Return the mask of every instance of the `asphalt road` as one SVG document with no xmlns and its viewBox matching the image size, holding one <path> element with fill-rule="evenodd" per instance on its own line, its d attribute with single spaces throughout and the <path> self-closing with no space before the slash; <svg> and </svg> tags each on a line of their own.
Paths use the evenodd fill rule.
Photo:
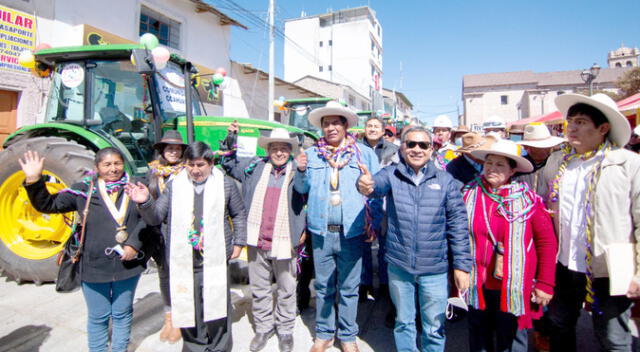
<svg viewBox="0 0 640 352">
<path fill-rule="evenodd" d="M 17 352 L 45 351 L 49 352 L 62 351 L 86 351 L 86 308 L 81 292 L 62 294 L 56 293 L 52 284 L 46 284 L 39 286 L 29 283 L 19 285 L 3 276 L 0 279 L 0 313 L 2 320 L 0 327 L 0 352 L 8 351 Z M 142 276 L 136 293 L 130 351 L 151 352 L 165 352 L 181 351 L 181 344 L 170 345 L 159 341 L 158 334 L 163 322 L 162 304 L 159 293 L 156 273 L 151 270 Z M 384 317 L 388 308 L 388 300 L 368 301 L 359 305 L 358 322 L 360 326 L 359 344 L 361 351 L 395 351 L 392 330 L 384 327 Z M 232 288 L 232 300 L 234 304 L 233 329 L 234 351 L 248 351 L 248 347 L 253 334 L 250 312 L 250 294 L 246 285 Z M 308 351 L 312 343 L 315 310 L 311 308 L 304 311 L 297 319 L 294 335 L 295 343 L 295 351 Z M 462 321 L 447 325 L 447 342 L 446 351 L 468 351 L 466 320 Z M 580 321 L 578 351 L 589 352 L 597 350 L 588 315 L 584 313 Z M 277 339 L 273 336 L 264 351 L 277 351 Z M 339 351 L 337 345 L 331 351 Z"/>
</svg>

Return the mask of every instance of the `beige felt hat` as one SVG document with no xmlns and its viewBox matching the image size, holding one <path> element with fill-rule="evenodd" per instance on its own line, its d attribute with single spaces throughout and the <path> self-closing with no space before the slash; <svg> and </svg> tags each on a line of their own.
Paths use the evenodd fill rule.
<svg viewBox="0 0 640 352">
<path fill-rule="evenodd" d="M 349 127 L 357 126 L 358 120 L 358 115 L 350 109 L 344 106 L 338 102 L 331 100 L 333 101 L 328 101 L 324 107 L 317 108 L 313 110 L 309 113 L 308 119 L 310 124 L 320 129 L 322 128 L 322 118 L 326 116 L 342 116 L 346 118 L 348 123 Z"/>
<path fill-rule="evenodd" d="M 524 129 L 523 140 L 517 144 L 537 148 L 550 148 L 556 146 L 565 142 L 565 139 L 556 136 L 552 136 L 548 128 L 544 124 L 538 123 L 531 123 L 533 124 L 526 125 Z"/>
<path fill-rule="evenodd" d="M 569 108 L 576 104 L 583 103 L 592 106 L 602 112 L 607 119 L 610 125 L 609 138 L 611 141 L 619 146 L 623 146 L 627 144 L 631 136 L 631 128 L 629 123 L 625 116 L 619 111 L 615 101 L 605 94 L 597 93 L 590 97 L 579 94 L 566 94 L 560 95 L 555 98 L 555 104 L 566 119 Z"/>
<path fill-rule="evenodd" d="M 282 128 L 275 128 L 270 131 L 270 136 L 262 136 L 258 138 L 258 145 L 266 150 L 270 143 L 279 142 L 290 144 L 292 149 L 292 154 L 297 154 L 299 141 L 296 137 L 291 137 L 289 133 L 286 129 Z"/>
<path fill-rule="evenodd" d="M 487 149 L 479 149 L 471 151 L 471 155 L 476 158 L 485 161 L 488 155 L 499 155 L 514 160 L 516 163 L 515 171 L 520 172 L 531 172 L 534 168 L 530 161 L 521 156 L 521 146 L 510 140 L 500 139 L 494 143 Z"/>
</svg>

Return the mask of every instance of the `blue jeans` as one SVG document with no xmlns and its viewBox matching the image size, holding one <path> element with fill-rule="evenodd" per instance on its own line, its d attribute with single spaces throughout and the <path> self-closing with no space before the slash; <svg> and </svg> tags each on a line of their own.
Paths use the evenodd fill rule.
<svg viewBox="0 0 640 352">
<path fill-rule="evenodd" d="M 422 323 L 421 351 L 444 351 L 445 343 L 445 333 L 444 328 L 445 316 L 448 294 L 448 284 L 447 273 L 428 275 L 414 275 L 389 262 L 388 267 L 390 295 L 397 311 L 394 333 L 396 348 L 398 352 L 416 352 L 416 329 L 415 322 L 416 312 L 415 291 L 417 286 Z"/>
<path fill-rule="evenodd" d="M 312 240 L 315 272 L 316 278 L 315 282 L 316 296 L 316 337 L 323 340 L 331 340 L 336 333 L 336 316 L 335 311 L 336 293 L 339 292 L 337 337 L 343 342 L 354 342 L 359 331 L 356 321 L 358 302 L 358 290 L 360 282 L 363 236 L 358 236 L 346 239 L 342 233 L 329 232 L 324 236 L 312 234 Z"/>
<path fill-rule="evenodd" d="M 88 309 L 88 318 L 87 325 L 89 350 L 92 352 L 97 351 L 107 351 L 109 322 L 110 318 L 112 319 L 112 327 L 111 352 L 126 352 L 130 336 L 133 311 L 133 300 L 135 291 L 140 275 L 127 279 L 118 281 L 103 283 L 96 283 L 82 282 L 82 289 Z"/>
</svg>

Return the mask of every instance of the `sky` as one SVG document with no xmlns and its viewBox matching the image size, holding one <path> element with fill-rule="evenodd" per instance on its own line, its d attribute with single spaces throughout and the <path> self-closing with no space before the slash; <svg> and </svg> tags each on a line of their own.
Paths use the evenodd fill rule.
<svg viewBox="0 0 640 352">
<path fill-rule="evenodd" d="M 368 5 L 374 10 L 383 30 L 383 87 L 403 92 L 414 105 L 414 113 L 427 124 L 440 114 L 447 114 L 456 122 L 457 112 L 464 113 L 461 94 L 463 75 L 528 70 L 544 72 L 585 69 L 596 63 L 607 68 L 607 53 L 623 44 L 628 47 L 640 47 L 640 0 L 595 1 L 591 0 L 543 0 L 533 1 L 511 0 L 469 0 L 465 1 L 447 0 L 394 1 L 386 0 L 355 1 L 351 0 L 276 0 L 276 27 L 284 33 L 284 19 L 300 17 L 302 10 L 311 16 L 337 10 Z M 268 32 L 266 26 L 260 26 L 257 19 L 267 20 L 268 0 L 205 0 L 218 9 L 249 27 L 248 31 L 237 26 L 232 29 L 230 48 L 232 59 L 268 71 Z M 276 76 L 283 77 L 283 39 L 276 37 Z"/>
</svg>

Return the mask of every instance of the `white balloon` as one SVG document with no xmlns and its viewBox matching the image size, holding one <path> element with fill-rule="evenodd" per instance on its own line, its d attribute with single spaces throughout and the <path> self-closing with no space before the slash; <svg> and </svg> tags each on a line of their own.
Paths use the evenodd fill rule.
<svg viewBox="0 0 640 352">
<path fill-rule="evenodd" d="M 157 69 L 161 69 L 167 66 L 166 65 L 166 64 L 170 58 L 170 53 L 165 47 L 159 46 L 158 46 L 151 51 L 152 57 L 153 59 Z"/>
</svg>

